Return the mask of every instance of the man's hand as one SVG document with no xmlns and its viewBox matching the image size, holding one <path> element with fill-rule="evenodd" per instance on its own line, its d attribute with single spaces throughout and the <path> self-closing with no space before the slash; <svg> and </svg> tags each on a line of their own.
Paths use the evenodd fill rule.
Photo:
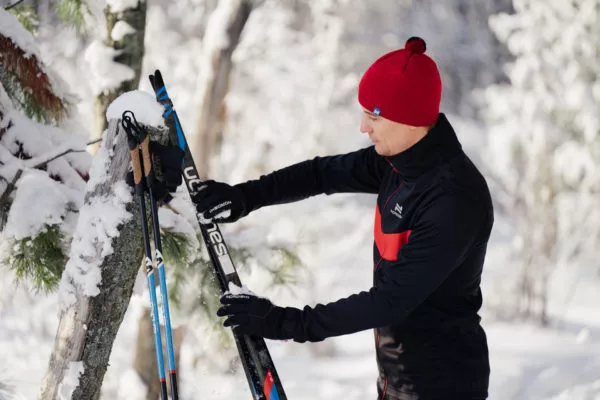
<svg viewBox="0 0 600 400">
<path fill-rule="evenodd" d="M 251 294 L 237 294 L 225 293 L 220 300 L 222 305 L 217 312 L 218 317 L 227 317 L 223 326 L 231 327 L 235 333 L 260 336 L 265 338 L 274 339 L 289 339 L 283 332 L 282 328 L 284 309 L 276 306 L 268 299 Z"/>
<path fill-rule="evenodd" d="M 240 189 L 225 183 L 208 180 L 202 185 L 197 192 L 193 194 L 192 198 L 197 210 L 204 218 L 208 222 L 212 221 L 217 222 L 234 222 L 248 213 L 246 210 L 246 201 L 243 193 Z"/>
</svg>

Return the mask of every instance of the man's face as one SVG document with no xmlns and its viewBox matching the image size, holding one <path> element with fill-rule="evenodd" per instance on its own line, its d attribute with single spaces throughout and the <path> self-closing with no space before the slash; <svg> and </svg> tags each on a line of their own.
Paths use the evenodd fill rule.
<svg viewBox="0 0 600 400">
<path fill-rule="evenodd" d="M 376 115 L 364 108 L 361 122 L 360 131 L 368 134 L 375 147 L 376 152 L 380 155 L 385 156 L 392 156 L 400 153 L 407 149 L 413 145 L 426 135 L 428 127 L 415 127 L 395 122 Z"/>
</svg>

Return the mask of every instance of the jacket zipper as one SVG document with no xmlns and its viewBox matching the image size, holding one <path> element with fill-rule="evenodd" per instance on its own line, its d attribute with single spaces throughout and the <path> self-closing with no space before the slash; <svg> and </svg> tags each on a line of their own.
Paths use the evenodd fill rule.
<svg viewBox="0 0 600 400">
<path fill-rule="evenodd" d="M 382 220 L 383 218 L 383 212 L 385 212 L 387 205 L 392 197 L 403 187 L 404 181 L 401 181 L 398 187 L 387 199 L 384 204 L 382 212 Z M 385 381 L 384 388 L 382 393 L 381 400 L 384 400 L 386 395 L 388 384 L 388 378 L 384 371 L 383 376 Z M 379 354 L 379 349 L 380 333 L 379 329 L 376 329 L 376 350 Z M 393 169 L 395 173 L 399 174 L 399 172 L 389 160 L 385 158 L 390 165 Z M 374 273 L 383 260 L 382 256 L 377 263 L 374 268 Z M 383 366 L 382 369 L 383 370 Z"/>
<path fill-rule="evenodd" d="M 385 377 L 385 382 L 384 389 L 382 395 L 381 400 L 385 400 L 386 393 L 387 391 L 388 383 L 388 379 L 389 378 Z"/>
</svg>

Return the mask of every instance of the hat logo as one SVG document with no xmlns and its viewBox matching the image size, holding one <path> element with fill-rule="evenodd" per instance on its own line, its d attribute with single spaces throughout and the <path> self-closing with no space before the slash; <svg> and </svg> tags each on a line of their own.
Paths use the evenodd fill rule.
<svg viewBox="0 0 600 400">
<path fill-rule="evenodd" d="M 378 107 L 374 107 L 372 113 L 378 116 L 380 115 L 381 111 Z"/>
</svg>

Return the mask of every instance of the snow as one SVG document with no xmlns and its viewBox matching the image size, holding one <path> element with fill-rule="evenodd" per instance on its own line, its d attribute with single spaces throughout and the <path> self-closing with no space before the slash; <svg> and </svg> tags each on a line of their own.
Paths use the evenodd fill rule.
<svg viewBox="0 0 600 400">
<path fill-rule="evenodd" d="M 135 29 L 125 22 L 126 21 L 119 20 L 115 25 L 112 30 L 111 33 L 111 39 L 115 41 L 121 41 L 127 35 L 131 34 L 135 32 Z"/>
<path fill-rule="evenodd" d="M 168 208 L 162 207 L 158 209 L 159 220 L 162 231 L 170 231 L 184 234 L 191 243 L 191 249 L 200 250 L 200 244 L 193 226 L 190 221 L 180 214 L 176 213 Z"/>
<path fill-rule="evenodd" d="M 556 328 L 544 329 L 526 324 L 519 325 L 499 323 L 486 331 L 489 339 L 492 369 L 491 384 L 491 399 L 545 399 L 568 398 L 564 396 L 577 387 L 581 397 L 571 397 L 572 399 L 595 398 L 600 395 L 597 372 L 600 367 L 600 344 L 597 339 L 592 342 L 582 343 L 578 340 L 579 333 Z M 582 397 L 584 387 L 586 395 Z M 599 326 L 594 326 L 594 331 Z"/>
<path fill-rule="evenodd" d="M 60 292 L 63 310 L 75 303 L 77 290 L 75 286 L 79 286 L 83 294 L 87 296 L 94 296 L 100 293 L 98 286 L 101 282 L 101 271 L 99 267 L 104 259 L 109 255 L 113 254 L 112 240 L 119 235 L 118 227 L 133 216 L 124 207 L 132 200 L 130 189 L 124 181 L 113 184 L 114 196 L 106 197 L 96 197 L 82 207 L 72 243 L 68 261 L 60 283 Z"/>
<path fill-rule="evenodd" d="M 14 15 L 0 7 L 0 35 L 7 37 L 20 48 L 29 56 L 36 56 L 39 60 L 39 49 L 31 33 L 25 29 Z"/>
<path fill-rule="evenodd" d="M 234 283 L 230 281 L 228 287 L 229 291 L 228 293 L 235 295 L 244 294 L 252 296 L 256 296 L 256 294 L 249 289 L 246 285 L 238 286 Z"/>
<path fill-rule="evenodd" d="M 86 185 L 81 175 L 86 174 L 91 157 L 85 151 L 85 141 L 82 137 L 63 132 L 57 128 L 36 123 L 28 119 L 19 111 L 13 108 L 4 89 L 0 86 L 0 108 L 3 113 L 2 126 L 4 130 L 0 140 L 0 190 L 5 191 L 7 181 L 13 181 L 18 171 L 22 172 L 21 178 L 16 183 L 16 189 L 11 195 L 12 203 L 5 228 L 1 231 L 0 260 L 10 260 L 11 244 L 15 240 L 33 237 L 50 225 L 58 225 L 64 236 L 68 238 L 73 230 L 78 209 L 83 202 L 83 191 Z M 49 161 L 64 152 L 71 149 L 84 151 L 80 153 L 71 153 Z M 14 156 L 20 151 L 29 159 L 24 160 Z"/>
<path fill-rule="evenodd" d="M 138 374 L 134 369 L 128 369 L 122 376 L 120 383 L 119 389 L 117 394 L 117 398 L 121 399 L 142 400 L 147 400 L 147 387 Z"/>
<path fill-rule="evenodd" d="M 597 167 L 591 154 L 586 151 L 584 144 L 571 140 L 564 143 L 557 148 L 555 156 L 554 171 L 557 175 L 561 175 L 564 180 L 567 184 L 576 186 L 583 181 L 584 185 L 589 187 L 594 184 L 593 180 L 598 176 Z"/>
<path fill-rule="evenodd" d="M 26 285 L 20 285 L 16 287 L 13 273 L 5 268 L 0 268 L 0 352 L 3 356 L 3 361 L 0 365 L 0 379 L 14 388 L 15 400 L 25 400 L 36 399 L 41 381 L 47 366 L 58 323 L 57 313 L 58 309 L 57 295 L 45 296 L 34 292 Z"/>
<path fill-rule="evenodd" d="M 32 34 L 21 25 L 16 16 L 2 8 L 0 11 L 0 35 L 7 37 L 18 47 L 24 52 L 26 57 L 36 57 L 38 64 L 46 75 L 52 88 L 52 92 L 61 99 L 65 99 L 69 98 L 67 86 L 61 77 L 52 70 L 46 68 L 42 61 L 40 49 Z"/>
<path fill-rule="evenodd" d="M 235 5 L 239 3 L 239 2 L 232 0 L 226 0 L 224 1 L 220 1 L 216 9 L 211 14 L 207 24 L 205 42 L 208 48 L 224 49 L 228 46 L 229 40 L 226 27 L 232 10 Z M 210 61 L 204 66 L 209 69 L 212 69 Z M 205 57 L 210 60 L 210 52 L 205 52 Z"/>
<path fill-rule="evenodd" d="M 101 282 L 101 272 L 99 267 L 106 256 L 113 254 L 112 240 L 119 235 L 118 227 L 133 216 L 126 210 L 126 206 L 132 199 L 130 188 L 124 180 L 113 183 L 111 196 L 92 196 L 80 210 L 79 217 L 72 242 L 68 261 L 61 279 L 59 291 L 63 310 L 75 303 L 78 287 L 82 294 L 88 296 L 96 296 L 99 292 L 98 286 Z M 104 144 L 97 152 L 90 169 L 90 177 L 87 184 L 88 192 L 92 193 L 96 186 L 105 182 L 108 177 L 108 171 L 112 149 L 112 145 Z"/>
<path fill-rule="evenodd" d="M 114 60 L 118 53 L 115 49 L 104 45 L 100 40 L 94 40 L 88 47 L 85 52 L 85 61 L 87 62 L 91 76 L 89 80 L 93 94 L 96 95 L 109 92 L 119 87 L 122 82 L 130 80 L 134 78 L 135 74 L 134 70 L 130 67 L 120 63 L 115 62 Z"/>
<path fill-rule="evenodd" d="M 47 174 L 39 171 L 31 171 L 24 174 L 16 191 L 13 205 L 3 234 L 18 240 L 28 237 L 33 237 L 47 225 L 60 224 L 66 215 L 66 207 L 78 193 L 71 193 L 64 186 L 49 178 Z M 38 206 L 43 203 L 43 207 Z"/>
<path fill-rule="evenodd" d="M 77 134 L 65 134 L 65 132 L 57 133 L 51 137 L 54 148 L 69 149 L 77 150 L 64 155 L 61 157 L 68 162 L 68 164 L 80 174 L 87 174 L 91 165 L 92 158 L 86 150 L 87 148 L 87 139 L 85 136 Z M 84 185 L 83 181 L 81 186 L 78 186 L 78 189 L 84 189 Z M 54 161 L 50 164 L 54 165 Z"/>
<path fill-rule="evenodd" d="M 33 122 L 27 118 L 21 113 L 11 107 L 5 114 L 5 123 L 12 122 L 12 127 L 3 134 L 0 140 L 0 145 L 13 154 L 17 152 L 21 146 L 32 159 L 25 161 L 13 157 L 8 153 L 0 154 L 0 160 L 4 163 L 5 173 L 0 169 L 0 174 L 11 180 L 18 169 L 31 168 L 38 164 L 67 149 L 85 150 L 85 146 L 80 137 L 62 132 L 58 129 Z M 47 171 L 60 177 L 65 185 L 73 189 L 82 191 L 86 184 L 70 162 L 72 160 L 76 160 L 81 172 L 85 172 L 90 159 L 89 155 L 81 154 L 77 157 L 61 157 L 47 164 Z M 5 92 L 0 89 L 0 101 L 2 105 L 9 104 L 5 97 Z"/>
<path fill-rule="evenodd" d="M 128 9 L 133 9 L 137 7 L 140 0 L 107 0 L 107 4 L 110 8 L 111 13 L 118 13 L 123 12 Z"/>
<path fill-rule="evenodd" d="M 79 379 L 80 375 L 84 373 L 84 366 L 82 361 L 75 362 L 70 362 L 67 370 L 62 381 L 59 386 L 59 391 L 58 395 L 60 400 L 71 400 L 73 392 L 79 384 Z"/>
<path fill-rule="evenodd" d="M 133 112 L 137 121 L 145 125 L 156 127 L 160 127 L 164 126 L 163 111 L 163 107 L 156 101 L 154 96 L 142 90 L 136 90 L 123 93 L 112 102 L 106 110 L 106 120 L 117 119 L 121 119 L 123 112 L 128 110 Z"/>
</svg>

